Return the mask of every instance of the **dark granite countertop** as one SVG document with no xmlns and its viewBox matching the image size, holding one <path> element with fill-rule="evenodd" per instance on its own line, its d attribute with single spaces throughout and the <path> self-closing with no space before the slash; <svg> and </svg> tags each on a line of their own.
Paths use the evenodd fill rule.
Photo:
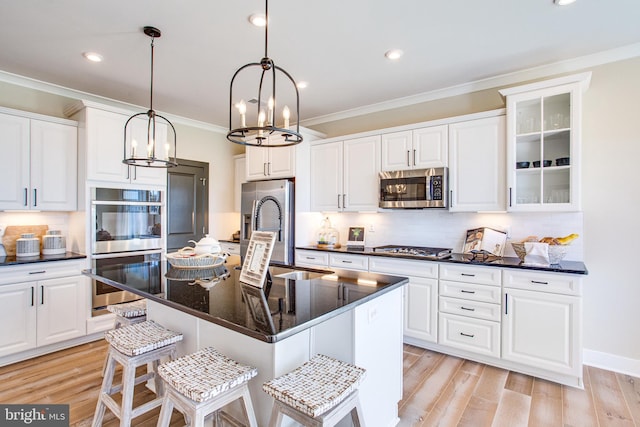
<svg viewBox="0 0 640 427">
<path fill-rule="evenodd" d="M 579 261 L 562 261 L 558 264 L 552 264 L 548 266 L 536 266 L 523 264 L 518 257 L 498 257 L 492 256 L 484 259 L 467 254 L 454 253 L 451 257 L 440 260 L 429 260 L 409 255 L 374 252 L 373 248 L 368 247 L 363 250 L 349 250 L 345 247 L 329 249 L 321 248 L 313 246 L 296 247 L 296 249 L 312 250 L 326 252 L 334 252 L 354 254 L 359 255 L 388 257 L 409 259 L 430 262 L 452 263 L 485 266 L 520 269 L 575 274 L 580 274 L 587 275 L 588 271 L 584 263 Z"/>
<path fill-rule="evenodd" d="M 30 257 L 26 257 L 6 256 L 0 257 L 0 266 L 11 266 L 27 264 L 34 263 L 58 261 L 72 260 L 77 259 L 82 259 L 86 258 L 86 255 L 78 253 L 71 252 L 67 252 L 63 254 L 49 255 L 42 255 Z"/>
<path fill-rule="evenodd" d="M 408 278 L 332 269 L 332 271 L 295 268 L 308 272 L 311 276 L 306 280 L 278 277 L 279 275 L 292 272 L 291 268 L 275 266 L 270 267 L 272 282 L 270 289 L 262 289 L 242 284 L 237 280 L 240 270 L 238 266 L 230 267 L 222 266 L 210 269 L 173 269 L 167 264 L 161 278 L 163 293 L 151 294 L 126 283 L 126 273 L 118 265 L 82 271 L 86 275 L 121 289 L 129 291 L 154 301 L 263 341 L 274 343 L 352 309 L 383 294 L 406 284 Z M 148 263 L 127 264 L 126 269 L 148 269 Z"/>
</svg>

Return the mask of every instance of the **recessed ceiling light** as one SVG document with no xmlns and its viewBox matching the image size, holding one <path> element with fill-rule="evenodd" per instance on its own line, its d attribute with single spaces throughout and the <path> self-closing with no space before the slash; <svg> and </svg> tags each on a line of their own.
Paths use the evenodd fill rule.
<svg viewBox="0 0 640 427">
<path fill-rule="evenodd" d="M 304 81 L 300 81 L 297 83 L 297 87 L 300 89 L 303 89 L 308 87 L 308 82 Z"/>
<path fill-rule="evenodd" d="M 575 2 L 577 0 L 554 0 L 554 3 L 557 5 L 561 6 L 568 5 Z"/>
<path fill-rule="evenodd" d="M 394 49 L 390 50 L 385 53 L 385 57 L 391 60 L 396 60 L 400 58 L 403 54 L 403 51 L 399 49 Z"/>
<path fill-rule="evenodd" d="M 83 55 L 86 59 L 92 62 L 101 62 L 103 59 L 103 57 L 99 54 L 95 52 L 87 52 L 83 53 Z"/>
<path fill-rule="evenodd" d="M 248 19 L 250 23 L 258 27 L 263 27 L 267 24 L 266 18 L 264 14 L 252 14 Z"/>
</svg>

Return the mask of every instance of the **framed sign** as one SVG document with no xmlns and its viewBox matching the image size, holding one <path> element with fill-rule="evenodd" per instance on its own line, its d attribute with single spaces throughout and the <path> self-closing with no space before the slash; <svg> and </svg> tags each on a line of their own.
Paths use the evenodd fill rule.
<svg viewBox="0 0 640 427">
<path fill-rule="evenodd" d="M 349 230 L 347 242 L 347 249 L 364 249 L 365 245 L 365 227 L 349 227 Z"/>
<path fill-rule="evenodd" d="M 264 286 L 266 275 L 268 271 L 269 264 L 275 241 L 276 233 L 263 231 L 253 231 L 245 257 L 239 279 L 242 283 L 261 288 Z"/>
</svg>

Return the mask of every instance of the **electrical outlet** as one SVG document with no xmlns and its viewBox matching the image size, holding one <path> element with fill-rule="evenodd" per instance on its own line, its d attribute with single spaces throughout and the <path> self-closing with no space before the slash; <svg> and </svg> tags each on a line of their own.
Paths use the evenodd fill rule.
<svg viewBox="0 0 640 427">
<path fill-rule="evenodd" d="M 6 226 L 5 224 L 0 224 L 0 237 L 2 237 L 3 236 L 5 232 Z"/>
<path fill-rule="evenodd" d="M 371 233 L 375 232 L 374 224 L 372 222 L 370 225 L 369 223 L 368 231 Z"/>
<path fill-rule="evenodd" d="M 511 227 L 510 225 L 508 226 L 503 226 L 501 227 L 503 232 L 507 233 L 506 234 L 507 239 L 510 239 L 511 237 Z"/>
</svg>

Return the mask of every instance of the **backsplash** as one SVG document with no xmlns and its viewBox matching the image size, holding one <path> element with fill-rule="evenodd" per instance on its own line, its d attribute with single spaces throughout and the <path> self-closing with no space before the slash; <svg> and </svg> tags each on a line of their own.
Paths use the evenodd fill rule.
<svg viewBox="0 0 640 427">
<path fill-rule="evenodd" d="M 324 215 L 316 212 L 308 213 L 297 213 L 296 218 L 296 246 L 314 245 L 316 233 L 324 216 L 329 216 L 333 227 L 339 231 L 341 243 L 345 244 L 349 226 L 364 226 L 366 245 L 370 247 L 391 244 L 440 247 L 453 248 L 454 252 L 461 252 L 467 230 L 480 227 L 489 227 L 510 232 L 508 242 L 522 240 L 528 236 L 535 235 L 541 238 L 547 236 L 556 237 L 576 233 L 582 236 L 571 243 L 566 260 L 583 261 L 583 213 L 450 213 L 446 211 L 426 210 L 401 210 L 381 213 L 333 213 Z M 507 244 L 504 256 L 516 256 L 510 244 Z"/>
<path fill-rule="evenodd" d="M 69 237 L 69 213 L 65 212 L 0 212 L 0 225 L 3 227 L 13 225 L 47 225 L 49 230 L 60 230 L 62 235 L 66 237 L 67 245 L 67 249 L 72 251 L 73 239 Z"/>
</svg>

